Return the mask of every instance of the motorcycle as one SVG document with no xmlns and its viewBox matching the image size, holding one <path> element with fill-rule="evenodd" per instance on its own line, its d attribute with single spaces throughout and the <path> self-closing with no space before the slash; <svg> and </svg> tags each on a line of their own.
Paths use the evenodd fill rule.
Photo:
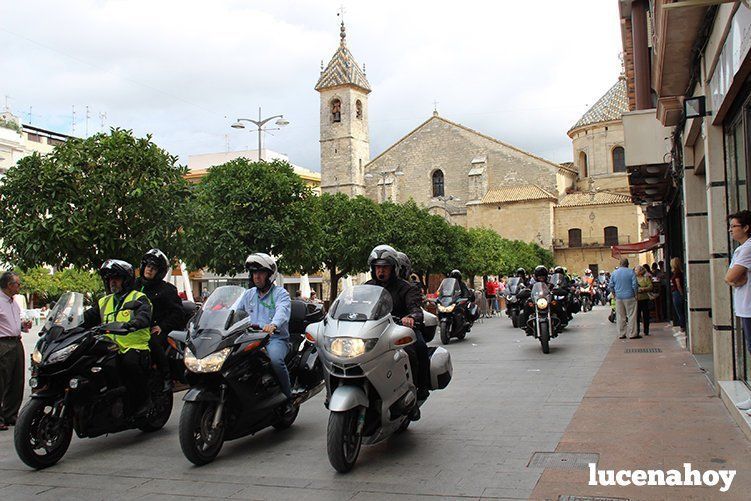
<svg viewBox="0 0 751 501">
<path fill-rule="evenodd" d="M 269 426 L 279 429 L 286 429 L 294 423 L 301 404 L 323 390 L 323 375 L 315 345 L 304 338 L 305 327 L 324 318 L 322 306 L 297 300 L 292 301 L 289 326 L 291 349 L 286 361 L 293 389 L 302 390 L 293 402 L 293 410 L 285 413 L 287 398 L 282 392 L 264 348 L 270 340 L 270 335 L 260 330 L 260 326 L 251 324 L 247 312 L 235 308 L 246 289 L 238 286 L 222 286 L 214 291 L 189 324 L 187 331 L 173 331 L 169 336 L 183 355 L 190 390 L 186 393 L 179 423 L 179 439 L 182 451 L 188 460 L 199 466 L 213 461 L 219 453 L 225 441 L 245 437 Z"/>
<path fill-rule="evenodd" d="M 517 295 L 526 287 L 520 277 L 513 277 L 508 280 L 508 283 L 504 293 L 506 296 L 506 314 L 511 319 L 513 327 L 518 328 L 521 311 L 523 307 L 523 302 Z"/>
<path fill-rule="evenodd" d="M 604 307 L 608 302 L 608 294 L 609 296 L 608 286 L 607 282 L 603 281 L 598 281 L 596 285 L 596 289 L 600 304 Z"/>
<path fill-rule="evenodd" d="M 446 345 L 450 343 L 451 338 L 463 340 L 471 329 L 474 323 L 479 317 L 479 309 L 472 299 L 461 296 L 461 288 L 456 278 L 445 278 L 439 288 L 439 295 L 436 300 L 438 315 L 440 336 L 442 344 Z"/>
<path fill-rule="evenodd" d="M 526 332 L 540 341 L 543 353 L 549 354 L 549 343 L 551 339 L 556 337 L 561 329 L 561 322 L 554 310 L 557 305 L 557 301 L 551 297 L 550 289 L 546 283 L 542 282 L 536 282 L 532 288 L 530 298 L 527 303 L 528 310 L 532 312 L 527 319 Z"/>
<path fill-rule="evenodd" d="M 91 438 L 110 433 L 137 428 L 145 432 L 151 432 L 161 429 L 169 419 L 173 405 L 172 391 L 164 388 L 163 379 L 153 364 L 149 364 L 147 389 L 153 402 L 147 412 L 137 415 L 131 407 L 121 373 L 118 347 L 113 336 L 129 334 L 120 323 L 106 324 L 89 329 L 80 327 L 84 320 L 84 295 L 76 292 L 65 292 L 49 313 L 31 357 L 31 398 L 20 412 L 14 432 L 14 443 L 17 454 L 24 463 L 35 469 L 47 468 L 58 462 L 67 452 L 74 430 L 79 438 Z M 123 305 L 123 309 L 135 309 L 139 306 L 135 300 Z"/>
<path fill-rule="evenodd" d="M 593 292 L 590 283 L 582 282 L 579 287 L 579 294 L 581 302 L 581 311 L 586 312 L 591 311 L 593 306 Z"/>
<path fill-rule="evenodd" d="M 550 276 L 549 280 L 552 298 L 552 306 L 551 307 L 556 314 L 560 321 L 560 328 L 562 331 L 573 317 L 569 311 L 569 299 L 568 290 L 565 278 L 562 274 L 558 273 Z"/>
<path fill-rule="evenodd" d="M 406 348 L 415 342 L 416 336 L 413 330 L 397 323 L 399 319 L 392 316 L 392 297 L 384 288 L 371 285 L 359 285 L 345 290 L 336 300 L 324 320 L 307 328 L 306 337 L 319 345 L 327 391 L 326 406 L 330 412 L 327 430 L 327 450 L 330 463 L 338 472 L 345 473 L 352 469 L 359 455 L 361 446 L 379 443 L 394 434 L 404 432 L 411 422 L 410 416 L 427 400 L 418 400 L 414 374 Z M 449 352 L 441 347 L 429 347 L 431 390 L 444 389 L 449 383 L 453 374 Z"/>
</svg>

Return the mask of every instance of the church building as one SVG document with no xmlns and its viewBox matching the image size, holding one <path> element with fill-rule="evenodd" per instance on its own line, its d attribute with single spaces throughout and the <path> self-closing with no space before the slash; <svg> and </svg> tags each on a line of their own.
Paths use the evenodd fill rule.
<svg viewBox="0 0 751 501">
<path fill-rule="evenodd" d="M 586 268 L 612 270 L 617 264 L 610 246 L 641 241 L 644 218 L 641 208 L 632 204 L 625 168 L 621 114 L 628 110 L 625 81 L 621 79 L 567 132 L 572 141 L 575 163 L 554 163 L 441 116 L 436 112 L 376 157 L 370 159 L 368 116 L 368 98 L 371 88 L 365 74 L 347 47 L 345 25 L 341 23 L 339 48 L 321 74 L 315 88 L 320 94 L 321 188 L 324 193 L 342 192 L 351 196 L 364 195 L 376 201 L 390 200 L 401 203 L 410 199 L 452 223 L 468 227 L 486 227 L 495 230 L 504 238 L 536 243 L 554 252 L 556 262 L 579 275 Z"/>
</svg>

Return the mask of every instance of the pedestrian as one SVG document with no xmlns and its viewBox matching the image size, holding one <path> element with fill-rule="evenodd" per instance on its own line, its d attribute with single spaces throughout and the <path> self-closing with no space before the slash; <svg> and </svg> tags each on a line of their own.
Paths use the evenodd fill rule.
<svg viewBox="0 0 751 501">
<path fill-rule="evenodd" d="M 641 330 L 641 324 L 643 324 L 643 331 L 645 336 L 649 336 L 650 315 L 651 303 L 650 294 L 652 290 L 653 286 L 651 277 L 646 272 L 647 266 L 636 265 L 635 270 L 637 278 L 638 289 L 637 296 L 637 333 L 639 334 Z"/>
<path fill-rule="evenodd" d="M 619 334 L 619 339 L 624 339 L 628 336 L 631 340 L 641 338 L 637 330 L 637 301 L 636 297 L 638 290 L 638 285 L 635 272 L 629 266 L 629 262 L 627 258 L 622 258 L 620 262 L 620 267 L 612 272 L 609 289 L 615 294 L 616 306 L 616 316 Z"/>
<path fill-rule="evenodd" d="M 499 303 L 498 309 L 499 313 L 499 317 L 506 308 L 506 298 L 507 282 L 507 278 L 504 274 L 499 283 L 499 286 L 497 295 Z"/>
<path fill-rule="evenodd" d="M 751 285 L 749 285 L 749 273 L 751 269 L 751 223 L 751 211 L 745 210 L 729 215 L 729 231 L 732 238 L 740 244 L 735 250 L 724 281 L 732 287 L 733 304 L 734 312 L 741 322 L 746 349 L 751 353 Z M 738 409 L 745 410 L 751 409 L 751 398 L 737 404 Z"/>
<path fill-rule="evenodd" d="M 682 266 L 680 258 L 675 257 L 670 260 L 671 272 L 670 282 L 671 286 L 671 294 L 676 317 L 677 326 L 679 327 L 681 331 L 685 331 L 684 299 L 685 293 L 683 278 Z"/>
<path fill-rule="evenodd" d="M 489 313 L 489 316 L 493 316 L 496 312 L 498 308 L 497 298 L 496 295 L 498 291 L 498 283 L 492 276 L 487 279 L 485 290 L 485 296 Z"/>
<path fill-rule="evenodd" d="M 27 320 L 22 323 L 20 313 L 20 308 L 12 298 L 20 291 L 21 283 L 19 276 L 15 273 L 8 271 L 0 275 L 0 432 L 15 424 L 22 400 L 24 388 L 24 366 L 25 356 L 21 338 L 21 332 L 28 332 L 31 322 Z"/>
</svg>

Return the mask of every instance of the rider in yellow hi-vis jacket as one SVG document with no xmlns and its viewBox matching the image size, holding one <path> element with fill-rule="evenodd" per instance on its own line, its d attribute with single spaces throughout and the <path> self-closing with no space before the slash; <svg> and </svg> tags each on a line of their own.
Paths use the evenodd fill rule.
<svg viewBox="0 0 751 501">
<path fill-rule="evenodd" d="M 151 325 L 152 307 L 146 295 L 133 289 L 135 281 L 133 266 L 124 261 L 109 258 L 99 269 L 107 294 L 84 313 L 84 327 L 89 328 L 97 325 L 115 322 L 122 323 L 122 328 L 131 331 L 126 335 L 109 335 L 117 344 L 119 348 L 122 372 L 131 405 L 137 415 L 146 413 L 151 406 L 149 394 L 146 390 L 148 382 L 150 323 Z"/>
</svg>

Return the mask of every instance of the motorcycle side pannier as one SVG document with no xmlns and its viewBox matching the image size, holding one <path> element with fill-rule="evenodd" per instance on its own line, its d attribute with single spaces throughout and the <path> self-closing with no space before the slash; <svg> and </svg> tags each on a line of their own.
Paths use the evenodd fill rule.
<svg viewBox="0 0 751 501">
<path fill-rule="evenodd" d="M 429 352 L 430 358 L 430 370 L 431 388 L 432 390 L 443 389 L 448 385 L 451 379 L 453 371 L 449 352 L 445 349 L 441 347 L 431 347 Z"/>
</svg>

